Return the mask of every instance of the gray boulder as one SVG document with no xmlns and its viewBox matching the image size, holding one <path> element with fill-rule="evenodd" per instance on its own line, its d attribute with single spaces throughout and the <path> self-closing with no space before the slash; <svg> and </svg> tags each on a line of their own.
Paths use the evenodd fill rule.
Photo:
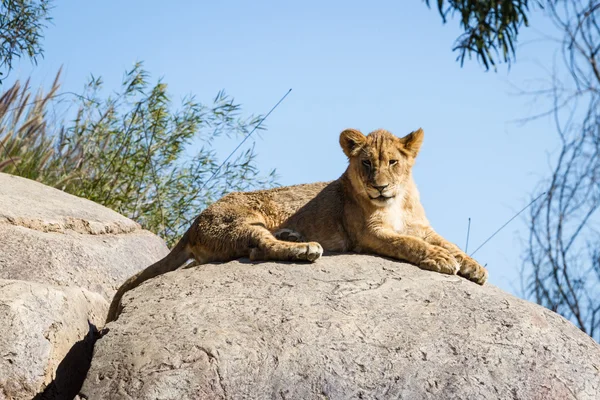
<svg viewBox="0 0 600 400">
<path fill-rule="evenodd" d="M 120 284 L 127 278 L 166 255 L 168 250 L 163 241 L 134 222 L 105 207 L 27 179 L 0 173 L 0 400 L 17 399 L 72 399 L 80 388 L 89 364 L 97 330 L 104 322 L 110 299 Z"/>
<path fill-rule="evenodd" d="M 415 266 L 377 257 L 354 255 L 327 256 L 312 264 L 231 262 L 178 270 L 146 282 L 123 297 L 124 309 L 118 320 L 108 324 L 109 333 L 96 343 L 92 363 L 80 395 L 84 399 L 483 399 L 600 399 L 600 346 L 568 321 L 553 312 L 510 295 L 490 285 L 481 287 L 461 278 L 420 270 Z"/>
<path fill-rule="evenodd" d="M 62 362 L 64 367 L 89 365 L 93 347 L 93 339 L 89 324 L 101 325 L 108 309 L 108 303 L 101 295 L 79 288 L 59 287 L 29 282 L 0 279 L 0 399 L 31 399 L 54 380 Z M 69 384 L 69 379 L 63 379 L 54 384 L 56 393 L 66 394 L 71 390 Z M 71 370 L 69 374 L 76 374 L 78 370 Z M 71 352 L 69 359 L 64 358 Z M 79 346 L 73 346 L 80 341 Z M 76 392 L 69 397 L 72 399 Z"/>
<path fill-rule="evenodd" d="M 166 255 L 168 250 L 163 241 L 155 235 L 142 229 L 137 223 L 107 208 L 88 200 L 76 197 L 34 181 L 6 174 L 0 173 L 0 278 L 31 281 L 62 286 L 76 286 L 102 294 L 108 302 L 120 284 L 130 276 Z"/>
</svg>

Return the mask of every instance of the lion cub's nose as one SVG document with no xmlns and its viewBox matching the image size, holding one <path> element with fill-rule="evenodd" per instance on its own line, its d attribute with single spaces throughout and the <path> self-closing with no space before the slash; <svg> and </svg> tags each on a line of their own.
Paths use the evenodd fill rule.
<svg viewBox="0 0 600 400">
<path fill-rule="evenodd" d="M 378 186 L 373 185 L 372 187 L 378 190 L 380 193 L 390 185 L 388 184 L 384 185 Z"/>
</svg>

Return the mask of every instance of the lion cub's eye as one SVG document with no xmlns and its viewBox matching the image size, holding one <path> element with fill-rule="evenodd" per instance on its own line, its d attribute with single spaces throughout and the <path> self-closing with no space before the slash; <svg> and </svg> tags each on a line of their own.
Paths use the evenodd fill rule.
<svg viewBox="0 0 600 400">
<path fill-rule="evenodd" d="M 390 160 L 389 163 L 390 166 L 397 164 L 397 160 Z"/>
<path fill-rule="evenodd" d="M 370 168 L 371 168 L 371 162 L 368 160 L 363 160 L 362 163 L 365 167 Z"/>
</svg>

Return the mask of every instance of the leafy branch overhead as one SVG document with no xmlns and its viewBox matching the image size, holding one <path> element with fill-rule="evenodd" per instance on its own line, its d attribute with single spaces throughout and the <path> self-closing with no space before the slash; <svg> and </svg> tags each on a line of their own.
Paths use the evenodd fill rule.
<svg viewBox="0 0 600 400">
<path fill-rule="evenodd" d="M 274 184 L 274 172 L 261 177 L 255 163 L 255 153 L 252 147 L 225 164 L 208 185 L 203 185 L 220 164 L 213 146 L 215 139 L 221 136 L 237 138 L 245 135 L 260 121 L 259 117 L 241 117 L 241 106 L 223 92 L 218 93 L 211 105 L 200 104 L 192 96 L 184 99 L 179 110 L 173 110 L 166 83 L 161 82 L 151 85 L 145 70 L 139 64 L 126 74 L 119 92 L 109 97 L 102 97 L 102 79 L 91 78 L 82 96 L 77 96 L 75 118 L 71 121 L 53 126 L 47 117 L 47 108 L 52 96 L 36 98 L 34 104 L 28 105 L 29 88 L 15 85 L 0 99 L 0 141 L 9 154 L 0 159 L 0 171 L 16 174 L 43 182 L 70 193 L 95 201 L 139 222 L 143 227 L 157 233 L 171 244 L 179 237 L 198 213 L 209 204 L 228 192 L 270 186 Z M 56 83 L 50 93 L 58 91 Z"/>
<path fill-rule="evenodd" d="M 460 25 L 464 33 L 457 38 L 453 50 L 460 52 L 457 58 L 463 66 L 466 57 L 474 55 L 487 68 L 496 67 L 499 57 L 505 62 L 510 63 L 515 57 L 515 45 L 519 31 L 522 26 L 528 26 L 528 20 L 527 16 L 531 3 L 543 7 L 544 3 L 540 0 L 529 1 L 523 0 L 436 0 L 437 9 L 445 22 L 456 14 L 459 16 Z M 431 0 L 424 0 L 427 6 L 431 7 Z"/>
<path fill-rule="evenodd" d="M 0 85 L 2 81 L 1 77 L 11 70 L 14 60 L 25 55 L 32 59 L 36 63 L 37 57 L 43 54 L 43 50 L 40 42 L 43 37 L 42 32 L 50 18 L 48 14 L 51 2 L 50 0 L 0 0 Z"/>
</svg>

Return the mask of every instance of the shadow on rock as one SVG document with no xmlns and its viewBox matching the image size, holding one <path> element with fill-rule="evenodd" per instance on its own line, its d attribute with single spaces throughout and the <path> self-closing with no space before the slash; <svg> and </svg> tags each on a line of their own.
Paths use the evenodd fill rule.
<svg viewBox="0 0 600 400">
<path fill-rule="evenodd" d="M 106 332 L 98 331 L 97 327 L 88 321 L 89 331 L 83 339 L 75 343 L 58 366 L 56 373 L 55 379 L 47 386 L 45 390 L 34 397 L 33 400 L 73 400 L 78 393 L 85 379 L 91 364 L 95 342 Z"/>
</svg>

